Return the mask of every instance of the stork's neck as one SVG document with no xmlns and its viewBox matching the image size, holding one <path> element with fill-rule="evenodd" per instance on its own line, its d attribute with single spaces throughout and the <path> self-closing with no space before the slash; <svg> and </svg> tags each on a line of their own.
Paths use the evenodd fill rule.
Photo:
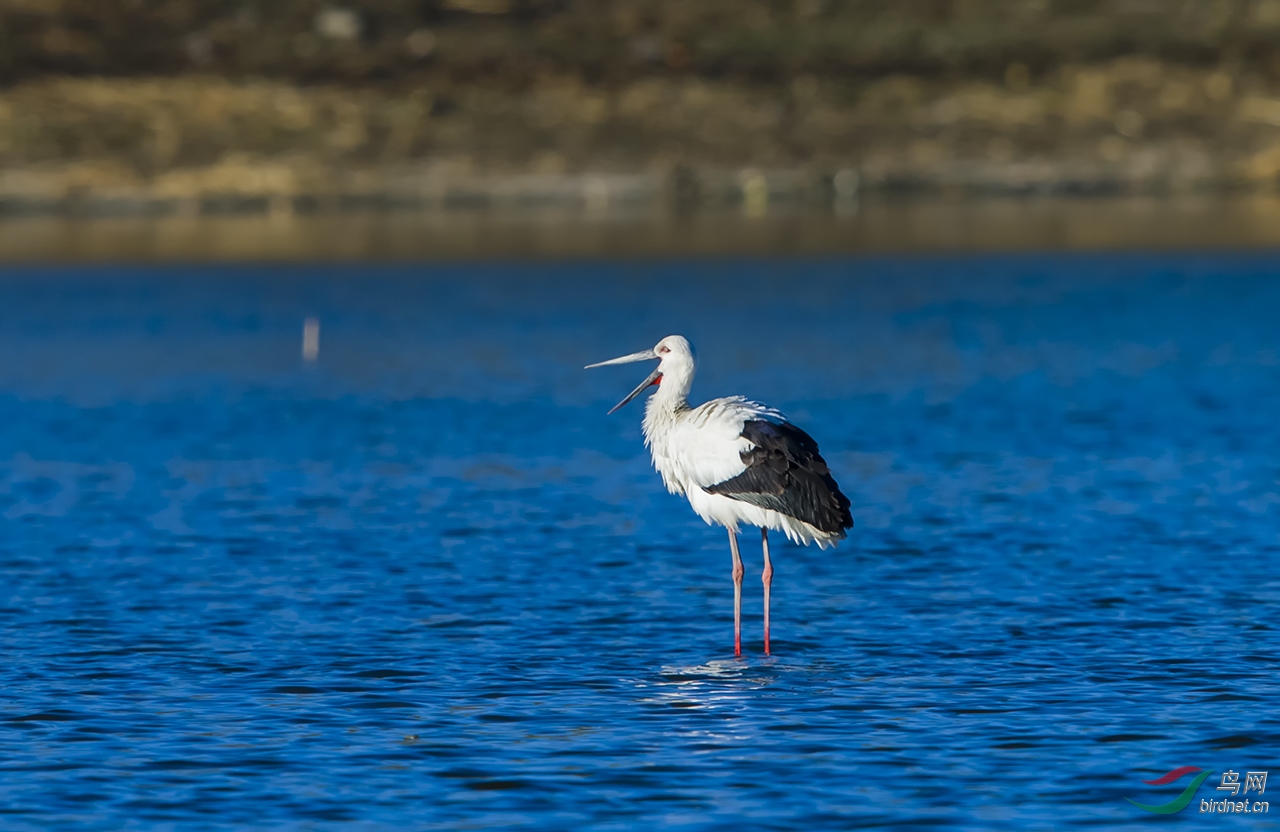
<svg viewBox="0 0 1280 832">
<path fill-rule="evenodd" d="M 688 398 L 695 371 L 692 361 L 687 360 L 678 363 L 670 361 L 671 366 L 663 366 L 661 380 L 657 390 L 650 398 L 648 408 L 661 407 L 671 412 L 677 412 L 688 408 Z"/>
<path fill-rule="evenodd" d="M 679 414 L 689 409 L 688 397 L 694 373 L 693 365 L 689 364 L 664 367 L 662 377 L 657 389 L 649 398 L 646 404 L 643 426 L 647 442 L 651 444 L 661 435 L 674 424 Z"/>
</svg>

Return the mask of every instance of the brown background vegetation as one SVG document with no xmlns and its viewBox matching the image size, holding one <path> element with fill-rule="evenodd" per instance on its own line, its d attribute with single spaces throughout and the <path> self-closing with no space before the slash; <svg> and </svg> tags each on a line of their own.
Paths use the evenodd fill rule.
<svg viewBox="0 0 1280 832">
<path fill-rule="evenodd" d="M 808 171 L 816 180 L 853 170 L 862 188 L 1085 192 L 1274 188 L 1280 171 L 1280 0 L 445 0 L 336 2 L 297 0 L 0 0 L 0 194 L 145 193 L 160 197 L 213 193 L 296 194 L 335 190 L 375 190 L 406 172 L 445 178 L 725 170 Z"/>
</svg>

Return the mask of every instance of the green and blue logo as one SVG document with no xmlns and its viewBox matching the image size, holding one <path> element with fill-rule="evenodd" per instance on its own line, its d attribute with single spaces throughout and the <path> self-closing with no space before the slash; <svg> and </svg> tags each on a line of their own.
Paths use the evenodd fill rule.
<svg viewBox="0 0 1280 832">
<path fill-rule="evenodd" d="M 1149 805 L 1126 798 L 1133 805 L 1152 813 L 1165 815 L 1179 812 L 1186 808 L 1194 798 L 1197 791 L 1202 784 L 1214 771 L 1206 771 L 1194 766 L 1183 766 L 1174 769 L 1159 778 L 1141 781 L 1148 785 L 1159 786 L 1168 784 L 1176 781 L 1188 774 L 1199 772 L 1190 782 L 1179 796 L 1166 803 L 1157 805 Z"/>
</svg>

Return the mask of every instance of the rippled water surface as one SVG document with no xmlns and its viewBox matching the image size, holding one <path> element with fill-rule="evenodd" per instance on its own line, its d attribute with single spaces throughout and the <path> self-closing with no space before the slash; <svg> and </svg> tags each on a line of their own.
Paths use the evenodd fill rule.
<svg viewBox="0 0 1280 832">
<path fill-rule="evenodd" d="M 1179 765 L 1234 771 L 1279 769 L 1280 287 L 1280 258 L 1151 257 L 1133 255 L 403 267 L 9 270 L 0 281 L 0 829 L 231 829 L 715 828 L 814 829 L 942 825 L 978 829 L 1112 827 L 1192 819 L 1151 817 L 1123 799 L 1163 804 L 1186 784 L 1142 785 Z M 835 553 L 776 543 L 772 658 L 760 655 L 759 547 L 746 536 L 745 658 L 732 658 L 732 595 L 726 539 L 663 490 L 641 446 L 639 402 L 609 418 L 604 412 L 648 372 L 640 365 L 582 372 L 582 364 L 647 347 L 671 331 L 688 335 L 701 350 L 695 399 L 740 392 L 776 405 L 814 434 L 853 504 L 857 528 Z M 321 322 L 319 361 L 299 360 L 303 319 Z M 1280 811 L 1238 822 L 1275 829 Z"/>
</svg>

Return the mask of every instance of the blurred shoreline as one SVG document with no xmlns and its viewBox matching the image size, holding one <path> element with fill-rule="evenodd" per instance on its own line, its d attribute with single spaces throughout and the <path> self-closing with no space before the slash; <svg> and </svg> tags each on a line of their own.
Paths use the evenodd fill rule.
<svg viewBox="0 0 1280 832">
<path fill-rule="evenodd" d="M 577 4 L 558 0 L 333 0 L 169 0 L 157 3 L 9 0 L 0 8 L 0 214 L 90 216 L 263 214 L 552 208 L 596 211 L 748 208 L 785 203 L 828 208 L 861 196 L 1125 196 L 1280 192 L 1280 0 L 1188 0 L 1183 3 L 953 0 L 718 0 L 664 5 L 632 0 Z"/>
<path fill-rule="evenodd" d="M 520 90 L 498 90 L 481 81 L 379 86 L 308 86 L 272 79 L 242 80 L 205 76 L 134 78 L 43 77 L 0 89 L 0 214 L 102 215 L 317 212 L 359 208 L 417 210 L 555 205 L 716 207 L 764 201 L 828 204 L 857 195 L 1146 195 L 1280 192 L 1280 75 L 1126 57 L 1099 64 L 1067 64 L 1034 75 L 1023 62 L 1010 63 L 1002 78 L 890 75 L 856 82 L 805 74 L 776 84 L 729 78 L 654 76 L 602 86 L 571 76 L 543 76 Z"/>
<path fill-rule="evenodd" d="M 850 254 L 1042 251 L 1262 250 L 1280 247 L 1280 197 L 1271 195 L 1170 197 L 948 198 L 857 198 L 826 206 L 792 202 L 747 202 L 715 209 L 679 210 L 663 205 L 594 210 L 584 204 L 497 209 L 473 208 L 443 211 L 354 210 L 311 213 L 282 212 L 137 216 L 25 216 L 0 219 L 0 262 L 4 264 L 220 262 L 424 262 L 465 259 L 479 260 L 713 256 L 822 256 Z"/>
<path fill-rule="evenodd" d="M 940 250 L 1245 247 L 1278 246 L 1280 162 L 1280 0 L 1188 0 L 1184 3 L 951 0 L 704 0 L 698 3 L 538 0 L 325 0 L 170 0 L 142 3 L 11 0 L 0 13 L 0 261 L 423 258 Z"/>
</svg>

